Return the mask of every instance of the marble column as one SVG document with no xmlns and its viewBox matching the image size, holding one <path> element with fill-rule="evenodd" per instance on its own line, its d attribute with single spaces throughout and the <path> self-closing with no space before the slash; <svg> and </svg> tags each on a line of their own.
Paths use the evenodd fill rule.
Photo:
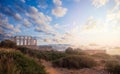
<svg viewBox="0 0 120 74">
<path fill-rule="evenodd" d="M 19 45 L 21 45 L 21 36 L 19 36 Z"/>
<path fill-rule="evenodd" d="M 23 45 L 25 45 L 25 40 L 24 35 L 22 41 L 23 39 Z"/>
<path fill-rule="evenodd" d="M 26 45 L 28 45 L 28 36 L 26 40 Z"/>
</svg>

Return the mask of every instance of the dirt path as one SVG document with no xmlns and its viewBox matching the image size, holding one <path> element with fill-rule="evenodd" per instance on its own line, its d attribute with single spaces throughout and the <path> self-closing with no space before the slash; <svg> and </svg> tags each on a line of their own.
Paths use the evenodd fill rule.
<svg viewBox="0 0 120 74">
<path fill-rule="evenodd" d="M 44 60 L 41 60 L 42 63 L 45 67 L 46 71 L 50 74 L 77 74 L 79 73 L 75 73 L 77 72 L 73 70 L 69 70 L 64 68 L 54 68 L 51 63 Z"/>
<path fill-rule="evenodd" d="M 100 70 L 100 71 L 93 69 L 86 68 L 78 70 L 74 70 L 72 68 L 71 70 L 64 68 L 56 68 L 52 67 L 52 64 L 51 63 L 44 60 L 41 60 L 42 63 L 45 67 L 46 71 L 50 74 L 109 74 L 107 72 Z"/>
<path fill-rule="evenodd" d="M 51 63 L 43 60 L 41 61 L 42 63 L 45 67 L 45 68 L 49 74 L 60 74 L 62 73 L 58 73 L 58 71 L 54 68 L 53 68 Z"/>
</svg>

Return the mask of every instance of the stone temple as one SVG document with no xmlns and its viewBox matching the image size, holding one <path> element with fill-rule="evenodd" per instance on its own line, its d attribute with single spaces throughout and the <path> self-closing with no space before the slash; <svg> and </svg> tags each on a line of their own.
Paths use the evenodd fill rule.
<svg viewBox="0 0 120 74">
<path fill-rule="evenodd" d="M 20 46 L 24 46 L 32 48 L 37 47 L 37 39 L 36 39 L 31 36 L 14 36 L 16 37 L 12 37 L 12 39 L 15 43 L 16 42 L 17 45 Z"/>
</svg>

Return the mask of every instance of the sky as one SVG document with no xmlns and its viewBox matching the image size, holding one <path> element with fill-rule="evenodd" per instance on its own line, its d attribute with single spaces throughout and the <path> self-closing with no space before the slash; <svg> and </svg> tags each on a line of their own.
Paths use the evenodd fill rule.
<svg viewBox="0 0 120 74">
<path fill-rule="evenodd" d="M 1 40 L 5 38 L 5 37 L 9 37 L 19 35 L 23 35 L 36 37 L 38 41 L 38 45 L 51 44 L 70 44 L 76 46 L 91 44 L 96 44 L 106 46 L 104 45 L 119 47 L 120 45 L 120 0 L 0 0 L 0 38 Z"/>
</svg>

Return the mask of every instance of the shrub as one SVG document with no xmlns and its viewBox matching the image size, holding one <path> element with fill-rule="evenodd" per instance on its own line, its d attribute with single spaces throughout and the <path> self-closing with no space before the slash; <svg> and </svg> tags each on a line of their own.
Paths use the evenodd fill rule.
<svg viewBox="0 0 120 74">
<path fill-rule="evenodd" d="M 32 49 L 22 46 L 17 46 L 17 50 L 21 51 L 22 53 L 27 54 L 29 50 L 30 51 Z"/>
<path fill-rule="evenodd" d="M 104 59 L 110 59 L 112 57 L 108 54 L 104 53 L 99 53 L 91 55 L 95 58 Z"/>
<path fill-rule="evenodd" d="M 1 41 L 0 46 L 0 47 L 7 48 L 15 48 L 16 47 L 16 43 L 10 40 L 3 40 L 5 41 Z"/>
<path fill-rule="evenodd" d="M 120 61 L 120 55 L 113 55 L 114 58 Z"/>
<path fill-rule="evenodd" d="M 73 53 L 74 49 L 73 51 L 73 48 L 69 47 L 64 51 L 69 54 Z"/>
<path fill-rule="evenodd" d="M 35 57 L 39 59 L 43 59 L 48 61 L 52 61 L 66 56 L 67 55 L 63 52 L 55 51 L 44 51 L 34 50 L 29 48 L 23 47 L 19 46 L 21 47 L 16 48 L 22 52 L 22 53 L 27 54 L 33 57 Z"/>
<path fill-rule="evenodd" d="M 116 60 L 109 60 L 111 61 L 107 61 L 105 66 L 106 70 L 112 74 L 120 74 L 120 61 Z"/>
<path fill-rule="evenodd" d="M 42 58 L 46 60 L 51 61 L 59 59 L 66 56 L 67 55 L 63 52 L 55 51 L 47 51 L 42 53 L 41 53 L 43 57 Z"/>
<path fill-rule="evenodd" d="M 96 61 L 92 60 L 94 59 L 88 56 L 83 55 L 85 56 L 81 55 L 83 56 L 76 55 L 72 55 L 70 56 L 69 56 L 62 58 L 58 60 L 56 60 L 52 62 L 53 64 L 53 66 L 58 67 L 69 68 L 69 69 L 73 68 L 78 69 L 85 68 L 89 68 L 93 67 L 97 65 Z"/>
<path fill-rule="evenodd" d="M 64 51 L 68 54 L 73 54 L 77 55 L 75 54 L 82 55 L 86 55 L 86 53 L 82 50 L 78 48 L 76 49 L 74 49 L 70 47 L 69 47 Z"/>
<path fill-rule="evenodd" d="M 35 62 L 34 60 L 28 57 L 27 57 L 21 53 L 17 51 L 0 51 L 0 74 L 46 74 L 45 69 L 44 71 L 44 66 Z"/>
</svg>

